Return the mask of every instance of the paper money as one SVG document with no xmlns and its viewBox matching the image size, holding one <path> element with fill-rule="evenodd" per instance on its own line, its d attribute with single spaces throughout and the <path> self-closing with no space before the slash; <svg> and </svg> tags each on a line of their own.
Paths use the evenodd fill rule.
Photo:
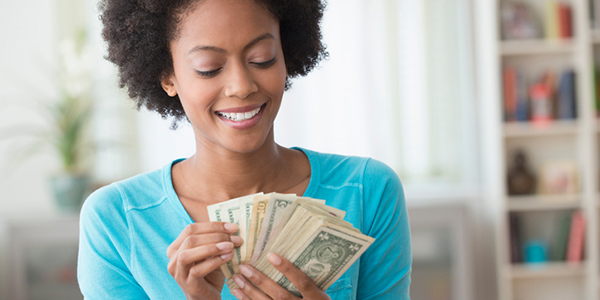
<svg viewBox="0 0 600 300">
<path fill-rule="evenodd" d="M 212 221 L 223 221 L 221 217 L 220 204 L 216 204 L 218 205 L 212 205 L 207 207 L 207 210 L 209 215 L 209 219 Z M 225 277 L 229 279 L 232 278 L 233 274 L 233 268 L 228 268 L 230 267 L 226 264 L 225 264 L 221 266 L 222 273 L 223 272 Z"/>
<path fill-rule="evenodd" d="M 274 193 L 267 195 L 257 194 L 233 199 L 216 206 L 209 207 L 209 216 L 211 220 L 225 220 L 240 225 L 240 234 L 245 243 L 234 251 L 234 258 L 222 267 L 223 272 L 228 280 L 226 282 L 231 290 L 238 287 L 230 278 L 239 271 L 239 263 L 248 263 L 261 272 L 295 295 L 301 296 L 297 288 L 281 273 L 268 262 L 268 254 L 276 253 L 286 258 L 315 281 L 320 289 L 325 290 L 343 274 L 364 252 L 372 243 L 374 239 L 363 234 L 350 223 L 342 220 L 346 212 L 326 205 L 324 200 L 298 197 L 292 194 L 281 194 Z"/>
<path fill-rule="evenodd" d="M 248 239 L 245 243 L 247 248 L 245 252 L 246 252 L 246 258 L 242 261 L 245 263 L 249 262 L 252 256 L 259 234 L 266 211 L 266 207 L 271 196 L 265 195 L 263 196 L 258 196 L 254 197 L 252 212 L 250 218 L 250 229 L 248 233 Z"/>
<path fill-rule="evenodd" d="M 286 208 L 290 206 L 298 197 L 294 194 L 282 194 L 274 193 L 270 195 L 261 226 L 255 247 L 251 258 L 250 263 L 254 262 L 263 251 L 274 227 L 282 218 Z"/>
<path fill-rule="evenodd" d="M 253 199 L 256 195 L 261 195 L 264 193 L 260 193 L 241 197 L 233 199 L 220 203 L 209 206 L 207 208 L 209 215 L 209 219 L 212 221 L 220 221 L 233 223 L 239 226 L 240 224 L 240 202 L 248 198 Z M 241 249 L 238 247 L 233 250 L 233 258 L 221 267 L 221 268 L 226 278 L 230 279 L 233 275 L 239 271 L 239 264 L 241 260 Z M 232 235 L 234 236 L 240 236 L 240 230 L 239 230 Z"/>
<path fill-rule="evenodd" d="M 248 237 L 250 229 L 251 221 L 251 217 L 253 206 L 255 196 L 252 197 L 246 197 L 242 200 L 240 200 L 240 204 L 241 214 L 240 218 L 239 231 L 239 235 L 243 240 L 245 244 L 248 240 Z M 248 246 L 246 245 L 240 248 L 240 263 L 245 262 L 246 258 L 246 253 Z"/>
</svg>

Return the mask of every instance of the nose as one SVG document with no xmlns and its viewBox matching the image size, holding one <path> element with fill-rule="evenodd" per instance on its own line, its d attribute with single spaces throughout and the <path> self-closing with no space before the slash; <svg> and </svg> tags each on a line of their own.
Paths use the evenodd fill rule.
<svg viewBox="0 0 600 300">
<path fill-rule="evenodd" d="M 245 99 L 251 94 L 258 91 L 258 87 L 254 79 L 247 68 L 241 63 L 236 63 L 231 69 L 227 78 L 227 83 L 225 87 L 225 96 L 230 97 L 237 97 L 241 99 Z"/>
</svg>

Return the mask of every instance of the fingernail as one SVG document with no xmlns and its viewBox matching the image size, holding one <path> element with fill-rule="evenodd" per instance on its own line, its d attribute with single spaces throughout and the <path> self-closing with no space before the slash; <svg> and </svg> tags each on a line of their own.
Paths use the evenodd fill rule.
<svg viewBox="0 0 600 300">
<path fill-rule="evenodd" d="M 232 291 L 232 293 L 236 298 L 241 300 L 242 298 L 243 300 L 243 296 L 242 293 L 238 290 L 240 289 L 236 289 Z"/>
<path fill-rule="evenodd" d="M 221 259 L 226 260 L 230 260 L 228 259 L 232 258 L 233 254 L 231 251 L 230 253 L 221 255 L 221 257 L 220 255 Z"/>
<path fill-rule="evenodd" d="M 268 256 L 268 259 L 271 264 L 277 266 L 281 264 L 282 262 L 281 258 L 276 254 L 272 253 L 271 252 Z"/>
<path fill-rule="evenodd" d="M 231 242 L 223 242 L 216 244 L 216 246 L 219 250 L 223 251 L 225 250 L 229 250 L 233 249 L 233 243 Z"/>
<path fill-rule="evenodd" d="M 238 276 L 235 276 L 234 278 L 234 282 L 237 284 L 240 289 L 243 289 L 245 285 L 244 281 Z M 238 299 L 240 299 L 239 297 Z"/>
<path fill-rule="evenodd" d="M 236 232 L 238 228 L 238 225 L 231 223 L 225 223 L 224 226 L 225 229 L 230 232 Z"/>
<path fill-rule="evenodd" d="M 248 278 L 252 277 L 253 273 L 251 269 L 248 266 L 242 265 L 241 264 L 240 269 L 241 273 L 247 278 Z"/>
<path fill-rule="evenodd" d="M 243 242 L 242 238 L 238 236 L 231 236 L 231 242 L 233 242 L 235 244 L 242 244 Z"/>
</svg>

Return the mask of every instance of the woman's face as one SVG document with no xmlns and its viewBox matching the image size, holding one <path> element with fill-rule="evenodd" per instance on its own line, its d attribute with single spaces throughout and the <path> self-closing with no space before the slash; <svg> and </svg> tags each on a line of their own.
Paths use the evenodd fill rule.
<svg viewBox="0 0 600 300">
<path fill-rule="evenodd" d="M 273 123 L 280 106 L 285 86 L 286 71 L 279 33 L 279 24 L 265 7 L 258 5 L 252 0 L 207 0 L 198 4 L 184 15 L 179 27 L 179 35 L 170 44 L 174 66 L 174 74 L 162 81 L 163 88 L 171 96 L 178 94 L 186 114 L 193 126 L 196 138 L 204 146 L 219 148 L 241 153 L 251 152 L 263 145 L 266 139 L 273 137 L 272 132 Z"/>
</svg>

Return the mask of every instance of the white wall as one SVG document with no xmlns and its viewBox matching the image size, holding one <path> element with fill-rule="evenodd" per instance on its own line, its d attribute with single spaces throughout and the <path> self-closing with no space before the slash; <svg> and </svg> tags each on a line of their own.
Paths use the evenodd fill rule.
<svg viewBox="0 0 600 300">
<path fill-rule="evenodd" d="M 0 133 L 6 127 L 18 124 L 43 124 L 35 102 L 36 99 L 51 97 L 53 90 L 50 82 L 52 65 L 56 55 L 56 26 L 54 1 L 45 0 L 29 0 L 25 1 L 4 1 L 0 10 L 0 56 Z M 0 216 L 7 215 L 44 213 L 53 210 L 47 178 L 58 166 L 58 160 L 46 149 L 22 163 L 15 165 L 15 152 L 27 140 L 23 138 L 0 139 Z"/>
</svg>

